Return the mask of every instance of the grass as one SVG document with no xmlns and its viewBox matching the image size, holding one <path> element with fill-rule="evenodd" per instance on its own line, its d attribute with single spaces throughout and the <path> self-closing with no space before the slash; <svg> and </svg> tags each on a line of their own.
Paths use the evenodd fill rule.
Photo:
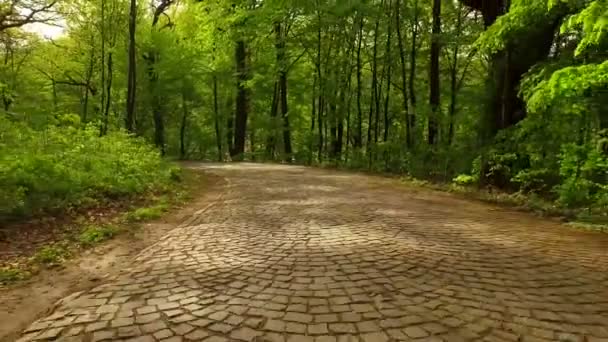
<svg viewBox="0 0 608 342">
<path fill-rule="evenodd" d="M 78 255 L 81 250 L 95 247 L 97 245 L 110 240 L 121 234 L 132 231 L 137 228 L 138 224 L 160 218 L 173 208 L 184 204 L 194 198 L 192 190 L 207 187 L 206 178 L 200 174 L 184 170 L 172 172 L 173 181 L 179 181 L 176 186 L 165 188 L 154 194 L 149 193 L 132 203 L 137 203 L 129 210 L 112 217 L 106 217 L 102 218 L 81 216 L 76 219 L 74 233 L 57 242 L 41 247 L 27 262 L 15 267 L 0 267 L 0 284 L 7 284 L 25 280 L 41 268 L 56 267 L 72 257 Z"/>
<path fill-rule="evenodd" d="M 78 241 L 85 246 L 92 246 L 94 245 L 110 239 L 120 232 L 119 228 L 113 225 L 103 225 L 99 226 L 95 225 L 91 225 L 86 227 L 78 237 Z"/>
<path fill-rule="evenodd" d="M 138 208 L 130 212 L 125 215 L 125 219 L 129 222 L 140 222 L 144 221 L 157 219 L 163 216 L 163 214 L 169 210 L 169 204 L 161 200 L 161 203 L 151 206 L 146 207 Z"/>
<path fill-rule="evenodd" d="M 604 216 L 590 214 L 584 210 L 575 210 L 562 207 L 535 194 L 525 194 L 520 192 L 514 193 L 509 193 L 498 191 L 493 191 L 481 190 L 475 187 L 460 185 L 453 183 L 435 183 L 410 177 L 401 178 L 401 183 L 407 186 L 423 188 L 452 193 L 460 195 L 477 200 L 501 206 L 505 206 L 547 217 L 560 217 L 565 219 L 571 227 L 579 229 L 608 232 L 608 218 Z"/>
<path fill-rule="evenodd" d="M 44 246 L 36 252 L 32 258 L 32 261 L 47 266 L 56 266 L 60 264 L 64 261 L 69 257 L 70 253 L 67 248 L 61 244 L 56 244 L 54 245 Z"/>
<path fill-rule="evenodd" d="M 27 279 L 29 277 L 29 273 L 26 271 L 18 268 L 8 267 L 0 267 L 0 284 L 5 284 Z"/>
</svg>

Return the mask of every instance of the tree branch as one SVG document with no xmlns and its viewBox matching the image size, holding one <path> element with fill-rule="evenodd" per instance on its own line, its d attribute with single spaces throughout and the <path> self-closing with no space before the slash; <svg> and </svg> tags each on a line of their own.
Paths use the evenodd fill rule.
<svg viewBox="0 0 608 342">
<path fill-rule="evenodd" d="M 31 1 L 23 0 L 12 0 L 11 5 L 6 7 L 0 14 L 0 32 L 7 30 L 7 29 L 19 27 L 33 23 L 47 23 L 56 19 L 57 18 L 45 16 L 55 12 L 51 9 L 57 4 L 59 0 L 44 1 L 36 0 Z M 24 12 L 30 12 L 26 14 L 21 14 Z"/>
</svg>

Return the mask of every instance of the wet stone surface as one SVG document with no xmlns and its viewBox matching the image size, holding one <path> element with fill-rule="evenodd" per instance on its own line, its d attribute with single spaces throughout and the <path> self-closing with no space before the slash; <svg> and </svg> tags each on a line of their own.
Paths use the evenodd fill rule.
<svg viewBox="0 0 608 342">
<path fill-rule="evenodd" d="M 177 227 L 156 244 L 141 253 L 128 270 L 96 288 L 67 297 L 49 316 L 41 318 L 24 331 L 21 341 L 55 340 L 62 341 L 314 341 L 319 342 L 374 341 L 608 341 L 608 235 L 570 230 L 553 223 L 444 195 L 398 188 L 394 180 L 288 166 L 237 164 L 200 166 L 229 180 L 222 198 L 212 206 L 189 220 L 187 226 Z"/>
</svg>

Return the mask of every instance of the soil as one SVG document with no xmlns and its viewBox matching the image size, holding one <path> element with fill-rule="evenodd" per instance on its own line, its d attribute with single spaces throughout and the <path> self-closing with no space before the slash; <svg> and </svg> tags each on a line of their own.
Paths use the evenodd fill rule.
<svg viewBox="0 0 608 342">
<path fill-rule="evenodd" d="M 35 320 L 52 311 L 59 300 L 72 293 L 90 289 L 98 285 L 112 275 L 118 274 L 129 265 L 137 254 L 147 247 L 152 245 L 168 232 L 186 221 L 196 212 L 213 204 L 224 181 L 221 177 L 196 171 L 198 178 L 192 185 L 198 187 L 191 190 L 191 202 L 170 212 L 161 219 L 143 224 L 139 227 L 84 252 L 58 267 L 42 270 L 28 280 L 10 285 L 0 285 L 0 342 L 15 341 L 22 330 Z M 0 262 L 7 264 L 23 258 L 37 247 L 53 241 L 62 236 L 71 220 L 49 220 L 41 222 L 55 221 L 55 224 L 44 225 L 36 230 L 31 223 L 23 224 L 29 232 L 10 237 L 10 245 L 5 238 L 4 244 L 0 245 Z M 26 239 L 36 235 L 29 246 Z M 119 213 L 114 208 L 106 210 L 115 213 Z"/>
</svg>

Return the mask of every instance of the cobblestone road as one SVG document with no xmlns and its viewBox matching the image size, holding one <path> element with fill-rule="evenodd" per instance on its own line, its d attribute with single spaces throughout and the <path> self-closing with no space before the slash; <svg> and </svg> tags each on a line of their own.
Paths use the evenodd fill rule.
<svg viewBox="0 0 608 342">
<path fill-rule="evenodd" d="M 133 262 L 133 266 L 104 285 L 66 298 L 51 315 L 31 324 L 21 340 L 99 341 L 104 340 L 161 341 L 315 341 L 319 342 L 348 341 L 608 341 L 608 235 L 569 230 L 554 223 L 441 194 L 397 188 L 393 180 L 297 167 L 269 165 L 200 165 L 229 180 L 222 198 L 144 252 Z"/>
</svg>

